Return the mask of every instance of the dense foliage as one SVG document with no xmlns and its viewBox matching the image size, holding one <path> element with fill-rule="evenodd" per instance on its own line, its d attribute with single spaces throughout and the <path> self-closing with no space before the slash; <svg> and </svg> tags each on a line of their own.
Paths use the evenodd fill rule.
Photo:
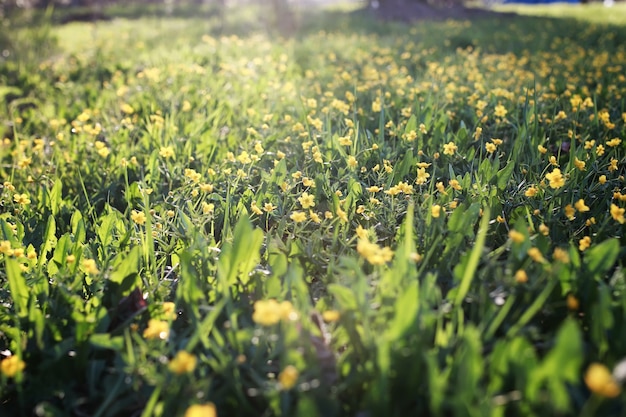
<svg viewBox="0 0 626 417">
<path fill-rule="evenodd" d="M 284 39 L 254 20 L 142 19 L 59 26 L 3 27 L 4 57 L 0 63 L 0 264 L 0 409 L 2 415 L 77 416 L 219 416 L 623 415 L 620 369 L 610 371 L 626 354 L 625 234 L 626 30 L 568 21 L 528 18 L 500 21 L 453 21 L 406 26 L 382 23 L 336 13 L 305 21 L 296 36 Z"/>
</svg>

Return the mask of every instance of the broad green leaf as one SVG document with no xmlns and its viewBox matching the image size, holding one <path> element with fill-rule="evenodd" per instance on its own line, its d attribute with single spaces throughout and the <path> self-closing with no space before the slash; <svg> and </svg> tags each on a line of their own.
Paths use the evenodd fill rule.
<svg viewBox="0 0 626 417">
<path fill-rule="evenodd" d="M 57 243 L 56 232 L 56 222 L 54 216 L 48 216 L 48 221 L 46 227 L 45 233 L 42 246 L 40 249 L 39 254 L 38 266 L 41 267 L 45 261 L 49 252 L 54 248 Z"/>
<path fill-rule="evenodd" d="M 10 295 L 17 313 L 19 317 L 26 317 L 28 314 L 29 288 L 22 274 L 19 262 L 14 258 L 5 256 L 5 264 L 7 277 L 9 284 Z"/>
<path fill-rule="evenodd" d="M 394 306 L 395 315 L 389 326 L 385 335 L 388 342 L 393 343 L 394 340 L 401 339 L 410 328 L 415 323 L 419 309 L 419 285 L 418 281 L 412 281 L 403 291 L 399 296 Z"/>
<path fill-rule="evenodd" d="M 333 296 L 341 308 L 342 309 L 347 311 L 356 310 L 358 305 L 355 295 L 351 289 L 337 284 L 329 284 L 328 289 L 329 293 Z"/>
<path fill-rule="evenodd" d="M 601 278 L 607 271 L 613 267 L 619 254 L 620 248 L 619 239 L 609 239 L 589 249 L 584 253 L 584 263 L 591 274 L 597 279 Z"/>
<path fill-rule="evenodd" d="M 113 270 L 109 276 L 110 281 L 116 284 L 120 285 L 120 291 L 123 292 L 129 290 L 135 286 L 141 263 L 141 257 L 142 251 L 141 246 L 134 246 L 129 253 L 118 254 L 112 262 Z"/>
</svg>

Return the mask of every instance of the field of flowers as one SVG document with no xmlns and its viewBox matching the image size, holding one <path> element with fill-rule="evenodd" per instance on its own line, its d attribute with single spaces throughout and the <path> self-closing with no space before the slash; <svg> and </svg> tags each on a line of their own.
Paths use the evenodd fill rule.
<svg viewBox="0 0 626 417">
<path fill-rule="evenodd" d="M 301 15 L 301 29 L 285 38 L 261 20 L 160 17 L 62 25 L 4 23 L 0 42 L 0 258 L 0 415 L 7 416 L 532 416 L 614 416 L 626 414 L 621 384 L 626 377 L 626 225 L 626 28 L 534 17 L 471 21 L 425 22 L 411 26 L 371 21 L 366 16 L 335 13 Z"/>
</svg>

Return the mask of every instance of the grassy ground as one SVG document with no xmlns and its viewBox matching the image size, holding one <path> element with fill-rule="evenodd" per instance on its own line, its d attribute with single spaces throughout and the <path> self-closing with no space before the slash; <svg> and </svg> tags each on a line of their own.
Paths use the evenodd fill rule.
<svg viewBox="0 0 626 417">
<path fill-rule="evenodd" d="M 55 416 L 246 416 L 545 415 L 616 416 L 625 413 L 620 363 L 626 355 L 625 232 L 626 28 L 535 16 L 498 20 L 423 22 L 409 27 L 339 12 L 301 12 L 299 29 L 286 38 L 269 19 L 248 13 L 227 18 L 156 17 L 58 25 L 5 23 L 1 39 L 6 54 L 0 64 L 0 177 L 0 355 L 0 414 Z"/>
</svg>

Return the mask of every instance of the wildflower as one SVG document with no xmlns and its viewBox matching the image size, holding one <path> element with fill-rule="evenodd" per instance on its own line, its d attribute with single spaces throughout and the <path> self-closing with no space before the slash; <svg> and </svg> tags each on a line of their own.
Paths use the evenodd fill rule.
<svg viewBox="0 0 626 417">
<path fill-rule="evenodd" d="M 314 212 L 311 210 L 309 210 L 309 216 L 312 221 L 317 224 L 321 223 L 321 219 L 318 214 Z"/>
<path fill-rule="evenodd" d="M 607 182 L 607 178 L 606 175 L 602 175 L 598 178 L 598 182 L 602 185 L 606 183 Z"/>
<path fill-rule="evenodd" d="M 441 193 L 445 195 L 447 195 L 447 192 L 445 190 L 445 186 L 444 188 L 443 182 L 437 182 L 436 185 L 437 190 Z"/>
<path fill-rule="evenodd" d="M 591 239 L 589 236 L 585 236 L 579 240 L 579 249 L 581 252 L 586 250 L 591 244 Z"/>
<path fill-rule="evenodd" d="M 569 293 L 566 298 L 566 304 L 568 309 L 572 311 L 575 311 L 579 309 L 580 305 L 579 300 L 571 293 Z"/>
<path fill-rule="evenodd" d="M 17 356 L 13 355 L 3 359 L 0 363 L 0 372 L 9 378 L 11 378 L 15 376 L 24 370 L 26 365 L 24 361 Z"/>
<path fill-rule="evenodd" d="M 99 273 L 100 272 L 98 268 L 94 259 L 84 259 L 82 263 L 82 266 L 84 270 L 87 274 L 94 275 Z"/>
<path fill-rule="evenodd" d="M 614 158 L 611 158 L 608 168 L 609 171 L 612 172 L 617 170 L 618 168 L 617 163 L 618 165 L 618 160 Z"/>
<path fill-rule="evenodd" d="M 584 145 L 584 149 L 588 150 L 592 149 L 596 142 L 595 140 L 588 140 L 590 141 L 585 141 Z"/>
<path fill-rule="evenodd" d="M 297 318 L 297 314 L 294 309 L 292 303 L 288 301 L 284 301 L 279 304 L 274 298 L 269 300 L 259 300 L 254 303 L 254 312 L 252 318 L 254 322 L 263 326 L 270 326 L 275 324 L 282 320 L 286 320 L 288 319 L 292 320 Z"/>
<path fill-rule="evenodd" d="M 203 214 L 209 214 L 214 212 L 214 209 L 215 207 L 213 203 L 208 203 L 203 201 L 201 205 Z"/>
<path fill-rule="evenodd" d="M 460 185 L 459 181 L 455 179 L 451 179 L 449 182 L 449 186 L 455 190 L 459 191 L 462 190 L 462 186 Z"/>
<path fill-rule="evenodd" d="M 298 223 L 306 221 L 307 217 L 306 213 L 299 211 L 295 211 L 290 215 L 290 219 L 294 221 L 296 223 Z"/>
<path fill-rule="evenodd" d="M 582 161 L 575 157 L 574 162 L 575 167 L 581 171 L 584 171 L 585 169 L 586 163 L 583 161 Z"/>
<path fill-rule="evenodd" d="M 133 114 L 135 110 L 134 109 L 133 107 L 126 103 L 123 103 L 120 107 L 121 111 L 126 114 L 129 115 Z"/>
<path fill-rule="evenodd" d="M 18 167 L 21 169 L 23 169 L 29 166 L 32 162 L 32 158 L 28 157 L 29 158 L 24 158 L 19 160 L 18 163 Z"/>
<path fill-rule="evenodd" d="M 489 142 L 485 144 L 485 148 L 487 152 L 491 154 L 492 153 L 496 151 L 497 147 L 496 145 L 491 142 Z"/>
<path fill-rule="evenodd" d="M 533 247 L 528 250 L 527 253 L 532 260 L 538 263 L 545 263 L 546 261 L 545 259 L 538 248 Z"/>
<path fill-rule="evenodd" d="M 444 144 L 444 152 L 443 150 L 444 155 L 454 155 L 458 148 L 454 143 L 455 142 L 450 142 L 446 144 Z"/>
<path fill-rule="evenodd" d="M 131 217 L 132 221 L 139 225 L 144 225 L 146 221 L 146 216 L 144 212 L 139 212 L 135 210 L 131 210 Z"/>
<path fill-rule="evenodd" d="M 382 248 L 380 246 L 365 239 L 359 239 L 357 243 L 357 252 L 368 261 L 371 265 L 382 265 L 390 261 L 393 257 L 393 253 L 390 248 L 386 247 Z"/>
<path fill-rule="evenodd" d="M 201 404 L 203 405 L 197 404 L 192 405 L 185 411 L 184 417 L 217 417 L 217 413 L 215 405 L 213 403 Z"/>
<path fill-rule="evenodd" d="M 510 230 L 508 235 L 511 240 L 515 243 L 523 243 L 526 239 L 525 235 L 522 233 L 516 230 L 512 229 L 513 230 Z"/>
<path fill-rule="evenodd" d="M 433 218 L 437 218 L 440 216 L 441 212 L 441 206 L 439 205 L 434 205 L 432 206 L 431 207 L 431 214 Z"/>
<path fill-rule="evenodd" d="M 574 220 L 575 216 L 575 211 L 574 207 L 571 206 L 571 204 L 567 204 L 564 209 L 565 214 L 567 218 L 571 221 L 572 220 Z"/>
<path fill-rule="evenodd" d="M 618 206 L 612 203 L 610 207 L 610 213 L 614 220 L 618 221 L 620 224 L 624 224 L 625 220 L 624 215 L 625 209 Z"/>
<path fill-rule="evenodd" d="M 335 310 L 327 310 L 322 313 L 322 317 L 325 322 L 336 322 L 340 319 L 340 315 L 339 311 Z"/>
<path fill-rule="evenodd" d="M 177 317 L 175 306 L 176 305 L 172 302 L 164 302 L 162 307 L 165 318 L 169 320 L 175 320 Z"/>
<path fill-rule="evenodd" d="M 301 204 L 302 208 L 307 209 L 315 206 L 314 196 L 307 193 L 308 192 L 303 192 L 301 196 L 298 199 L 299 203 Z"/>
<path fill-rule="evenodd" d="M 553 259 L 564 264 L 568 264 L 570 261 L 569 254 L 564 249 L 557 247 L 554 250 L 553 255 Z"/>
<path fill-rule="evenodd" d="M 336 211 L 336 214 L 339 219 L 343 222 L 347 222 L 348 220 L 347 213 L 339 207 L 338 207 Z"/>
<path fill-rule="evenodd" d="M 559 168 L 555 168 L 551 173 L 546 174 L 546 179 L 548 179 L 551 188 L 556 189 L 563 187 L 565 183 L 565 180 Z"/>
<path fill-rule="evenodd" d="M 602 145 L 598 145 L 596 148 L 596 155 L 598 156 L 602 156 L 604 154 L 605 150 L 604 146 Z"/>
<path fill-rule="evenodd" d="M 12 256 L 14 252 L 11 246 L 11 245 L 10 241 L 6 240 L 2 241 L 0 241 L 0 252 L 1 254 L 5 254 L 7 256 Z"/>
<path fill-rule="evenodd" d="M 527 274 L 524 269 L 521 269 L 517 270 L 514 276 L 515 281 L 518 283 L 522 284 L 528 282 L 528 278 Z"/>
<path fill-rule="evenodd" d="M 168 367 L 172 373 L 180 375 L 185 373 L 189 373 L 193 372 L 196 366 L 197 360 L 196 356 L 185 351 L 179 351 L 173 359 L 169 362 Z"/>
<path fill-rule="evenodd" d="M 168 338 L 169 334 L 169 322 L 155 319 L 150 319 L 148 322 L 148 326 L 143 333 L 143 337 L 147 339 L 159 339 L 164 340 Z"/>
<path fill-rule="evenodd" d="M 360 225 L 358 225 L 355 231 L 358 238 L 363 239 L 367 239 L 369 234 L 368 230 L 364 228 Z"/>
<path fill-rule="evenodd" d="M 495 106 L 494 110 L 494 114 L 495 116 L 500 118 L 504 118 L 508 112 L 504 106 L 500 104 L 499 104 Z"/>
<path fill-rule="evenodd" d="M 358 166 L 358 162 L 356 158 L 354 156 L 350 155 L 348 158 L 347 163 L 350 168 L 355 168 Z"/>
<path fill-rule="evenodd" d="M 592 363 L 587 369 L 584 378 L 584 380 L 588 388 L 594 393 L 604 397 L 613 398 L 617 396 L 621 393 L 621 388 L 617 382 L 616 382 L 608 368 L 604 365 L 599 363 Z"/>
<path fill-rule="evenodd" d="M 375 193 L 381 191 L 382 189 L 381 187 L 375 186 L 370 186 L 372 187 L 367 187 L 366 190 L 371 193 Z"/>
<path fill-rule="evenodd" d="M 15 194 L 13 197 L 13 201 L 18 204 L 23 206 L 31 203 L 31 201 L 28 195 L 24 193 L 22 194 Z"/>
<path fill-rule="evenodd" d="M 574 205 L 576 209 L 577 210 L 582 213 L 585 212 L 589 211 L 591 209 L 587 206 L 586 205 L 584 199 L 579 199 Z"/>
<path fill-rule="evenodd" d="M 265 203 L 263 207 L 263 210 L 268 213 L 270 213 L 274 211 L 277 207 L 275 206 L 271 203 Z"/>
<path fill-rule="evenodd" d="M 299 376 L 298 370 L 292 365 L 289 365 L 279 374 L 278 379 L 282 389 L 289 390 L 295 386 Z"/>
<path fill-rule="evenodd" d="M 425 184 L 428 179 L 431 175 L 425 171 L 425 168 L 418 168 L 417 173 L 416 183 L 419 185 Z"/>
<path fill-rule="evenodd" d="M 530 198 L 534 197 L 537 193 L 538 192 L 538 188 L 534 186 L 531 186 L 526 190 L 524 194 L 525 196 Z"/>
<path fill-rule="evenodd" d="M 622 141 L 622 140 L 618 138 L 614 138 L 606 142 L 606 145 L 610 147 L 615 147 L 619 145 Z"/>
<path fill-rule="evenodd" d="M 263 212 L 257 205 L 255 201 L 251 202 L 251 206 L 250 207 L 253 213 L 257 215 L 261 215 Z"/>
</svg>

